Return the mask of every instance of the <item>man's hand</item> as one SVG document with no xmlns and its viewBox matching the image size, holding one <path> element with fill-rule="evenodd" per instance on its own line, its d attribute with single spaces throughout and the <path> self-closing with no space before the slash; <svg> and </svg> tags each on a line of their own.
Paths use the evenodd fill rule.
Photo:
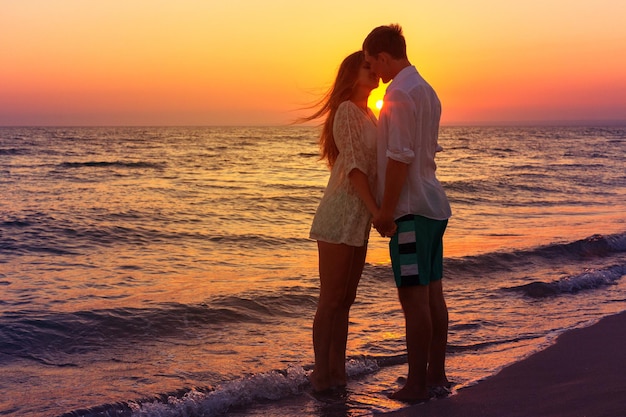
<svg viewBox="0 0 626 417">
<path fill-rule="evenodd" d="M 377 216 L 373 218 L 373 223 L 374 227 L 382 237 L 392 237 L 396 232 L 397 226 L 393 219 L 393 216 L 383 215 L 379 212 Z"/>
</svg>

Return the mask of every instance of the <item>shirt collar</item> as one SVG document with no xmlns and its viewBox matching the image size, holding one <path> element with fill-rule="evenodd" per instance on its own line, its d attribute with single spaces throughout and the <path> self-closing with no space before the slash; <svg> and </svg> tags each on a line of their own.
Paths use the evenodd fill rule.
<svg viewBox="0 0 626 417">
<path fill-rule="evenodd" d="M 392 88 L 390 89 L 401 87 L 404 83 L 405 80 L 409 79 L 413 75 L 418 73 L 416 67 L 412 65 L 409 65 L 401 70 L 393 79 L 388 88 Z"/>
</svg>

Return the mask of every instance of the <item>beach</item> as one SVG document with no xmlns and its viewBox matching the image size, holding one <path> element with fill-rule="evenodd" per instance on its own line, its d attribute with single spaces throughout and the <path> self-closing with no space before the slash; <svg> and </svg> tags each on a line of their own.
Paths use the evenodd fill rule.
<svg viewBox="0 0 626 417">
<path fill-rule="evenodd" d="M 626 129 L 606 127 L 441 127 L 437 171 L 454 211 L 444 238 L 444 287 L 450 315 L 447 372 L 460 394 L 416 409 L 388 398 L 406 374 L 404 323 L 389 261 L 388 242 L 372 231 L 357 298 L 351 310 L 347 356 L 348 386 L 344 395 L 327 403 L 309 395 L 307 375 L 313 364 L 311 329 L 319 292 L 316 243 L 307 237 L 312 219 L 328 180 L 329 171 L 318 155 L 318 128 L 301 126 L 243 127 L 138 127 L 0 128 L 0 302 L 0 391 L 11 394 L 0 397 L 0 415 L 13 417 L 92 416 L 102 413 L 139 417 L 222 416 L 326 416 L 337 412 L 352 416 L 436 410 L 473 398 L 458 416 L 470 415 L 473 406 L 498 411 L 474 391 L 493 402 L 491 377 L 553 344 L 558 336 L 626 311 L 626 180 L 623 169 L 626 159 Z M 573 403 L 566 395 L 541 389 L 558 410 Z M 522 404 L 535 404 L 516 387 L 509 390 Z M 593 405 L 612 403 L 610 394 L 605 401 L 593 393 Z M 615 385 L 596 384 L 591 388 L 601 390 Z"/>
<path fill-rule="evenodd" d="M 398 417 L 491 417 L 528 417 L 570 417 L 621 417 L 626 416 L 626 375 L 623 368 L 626 363 L 626 311 L 622 313 L 604 318 L 594 325 L 585 328 L 572 330 L 561 335 L 555 344 L 521 361 L 508 366 L 492 377 L 464 389 L 448 398 L 414 406 L 387 414 Z"/>
</svg>

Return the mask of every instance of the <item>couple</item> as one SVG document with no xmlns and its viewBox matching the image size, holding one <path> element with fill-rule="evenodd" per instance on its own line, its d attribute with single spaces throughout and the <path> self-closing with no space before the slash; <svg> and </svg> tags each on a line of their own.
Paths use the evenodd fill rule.
<svg viewBox="0 0 626 417">
<path fill-rule="evenodd" d="M 372 223 L 381 236 L 390 237 L 390 252 L 393 272 L 405 318 L 409 370 L 405 386 L 389 397 L 402 401 L 419 402 L 429 400 L 429 389 L 450 386 L 444 370 L 448 325 L 448 313 L 442 289 L 442 239 L 451 211 L 445 192 L 435 176 L 435 157 L 441 108 L 437 95 L 407 59 L 405 40 L 399 25 L 377 27 L 365 39 L 362 51 L 351 54 L 341 64 L 333 87 L 320 103 L 320 109 L 306 120 L 326 116 L 320 139 L 321 157 L 328 162 L 331 172 L 328 184 L 314 218 L 310 236 L 318 242 L 320 293 L 313 326 L 315 366 L 309 378 L 316 392 L 347 385 L 345 366 L 349 313 L 365 263 L 369 233 Z M 394 80 L 388 87 L 378 122 L 366 103 L 370 92 L 379 85 L 379 77 L 384 83 Z"/>
</svg>

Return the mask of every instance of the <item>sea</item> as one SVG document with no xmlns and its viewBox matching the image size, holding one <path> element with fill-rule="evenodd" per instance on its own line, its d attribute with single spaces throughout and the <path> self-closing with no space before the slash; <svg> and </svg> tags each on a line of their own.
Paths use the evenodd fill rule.
<svg viewBox="0 0 626 417">
<path fill-rule="evenodd" d="M 347 353 L 348 387 L 341 391 L 316 396 L 307 380 L 313 364 L 311 330 L 319 288 L 316 243 L 308 238 L 310 224 L 329 177 L 328 169 L 318 155 L 318 126 L 287 126 L 269 127 L 0 127 L 0 415 L 13 417 L 320 416 L 367 416 L 387 413 L 408 406 L 386 397 L 401 386 L 407 370 L 403 318 L 392 276 L 386 239 L 372 231 L 366 265 L 351 314 Z M 553 344 L 558 335 L 626 310 L 626 126 L 575 126 L 472 127 L 444 126 L 439 133 L 443 151 L 437 154 L 438 176 L 450 199 L 453 212 L 444 241 L 444 289 L 450 313 L 447 371 L 455 390 L 479 383 L 499 370 Z"/>
</svg>

